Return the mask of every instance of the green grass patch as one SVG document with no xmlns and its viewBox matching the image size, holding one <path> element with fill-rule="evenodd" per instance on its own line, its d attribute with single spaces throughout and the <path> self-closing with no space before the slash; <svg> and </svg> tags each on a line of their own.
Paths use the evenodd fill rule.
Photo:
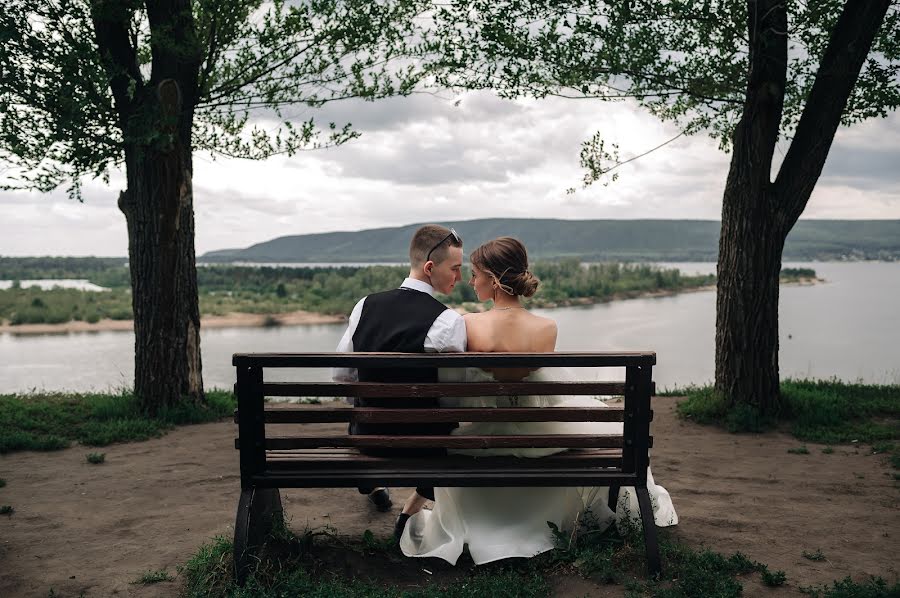
<svg viewBox="0 0 900 598">
<path fill-rule="evenodd" d="M 827 446 L 822 449 L 822 453 L 825 454 L 832 454 L 835 452 L 833 447 L 831 446 Z"/>
<path fill-rule="evenodd" d="M 796 454 L 807 455 L 811 453 L 805 444 L 800 446 L 801 447 L 791 448 L 786 451 L 791 454 Z"/>
<path fill-rule="evenodd" d="M 86 454 L 86 461 L 91 464 L 101 464 L 105 462 L 105 453 L 98 453 L 94 452 Z"/>
<path fill-rule="evenodd" d="M 865 581 L 860 583 L 854 581 L 848 576 L 842 580 L 836 581 L 831 585 L 816 587 L 800 587 L 799 590 L 812 598 L 896 598 L 900 597 L 900 582 L 889 586 L 885 580 L 879 577 L 872 577 Z"/>
<path fill-rule="evenodd" d="M 826 560 L 824 553 L 822 553 L 821 549 L 817 549 L 815 552 L 803 551 L 802 554 L 803 557 L 809 560 L 818 562 Z"/>
<path fill-rule="evenodd" d="M 729 407 L 723 397 L 711 387 L 688 388 L 687 399 L 679 403 L 677 409 L 680 416 L 702 424 L 715 424 L 734 432 L 762 432 L 784 424 L 800 440 L 832 444 L 855 441 L 883 447 L 900 438 L 900 385 L 871 385 L 844 383 L 836 380 L 821 381 L 787 380 L 781 383 L 782 402 L 777 413 L 771 416 L 763 416 L 753 406 L 743 405 Z"/>
<path fill-rule="evenodd" d="M 5 479 L 1 478 L 0 479 L 0 488 L 1 488 L 5 487 L 7 483 Z"/>
<path fill-rule="evenodd" d="M 137 579 L 132 582 L 132 585 L 149 585 L 168 581 L 172 581 L 175 579 L 164 569 L 154 571 L 148 571 L 143 574 Z"/>
<path fill-rule="evenodd" d="M 0 515 L 5 515 L 10 516 L 14 513 L 14 509 L 12 506 L 8 505 L 3 505 L 1 506 L 0 507 Z"/>
<path fill-rule="evenodd" d="M 232 392 L 212 390 L 206 393 L 207 400 L 205 404 L 186 402 L 174 408 L 165 410 L 155 417 L 150 417 L 142 411 L 135 396 L 126 390 L 115 393 L 59 393 L 15 395 L 0 395 L 0 453 L 22 450 L 56 450 L 68 447 L 73 442 L 91 446 L 104 446 L 112 443 L 144 440 L 160 436 L 177 425 L 194 424 L 218 420 L 231 415 L 237 404 Z"/>
<path fill-rule="evenodd" d="M 409 598 L 489 596 L 493 598 L 550 596 L 552 586 L 548 580 L 561 575 L 577 575 L 602 584 L 623 584 L 628 596 L 655 596 L 667 598 L 740 598 L 743 588 L 739 576 L 758 573 L 768 585 L 782 585 L 787 577 L 783 571 L 769 572 L 768 568 L 738 552 L 728 557 L 708 550 L 695 550 L 674 540 L 667 530 L 662 530 L 660 547 L 664 574 L 658 579 L 647 579 L 643 538 L 639 522 L 603 529 L 588 513 L 575 533 L 554 529 L 556 549 L 530 559 L 512 559 L 473 568 L 465 553 L 455 568 L 433 559 L 427 561 L 403 558 L 392 539 L 379 538 L 367 531 L 359 540 L 338 536 L 330 529 L 308 530 L 298 535 L 279 525 L 244 587 L 237 587 L 233 578 L 233 548 L 230 540 L 220 536 L 202 547 L 179 571 L 185 582 L 185 596 L 222 597 L 279 596 Z M 433 573 L 423 583 L 422 567 Z"/>
</svg>

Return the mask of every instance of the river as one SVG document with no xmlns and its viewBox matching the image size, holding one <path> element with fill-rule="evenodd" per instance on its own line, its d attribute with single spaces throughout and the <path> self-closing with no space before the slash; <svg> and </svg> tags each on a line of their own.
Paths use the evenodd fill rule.
<svg viewBox="0 0 900 598">
<path fill-rule="evenodd" d="M 785 264 L 785 267 L 811 267 L 826 282 L 814 285 L 782 285 L 780 304 L 780 365 L 782 377 L 827 378 L 883 384 L 900 384 L 900 262 L 819 262 Z M 535 310 L 559 322 L 558 349 L 583 351 L 652 350 L 658 352 L 654 378 L 659 389 L 711 382 L 714 372 L 715 292 L 706 290 L 665 297 L 632 299 L 590 306 Z M 117 331 L 44 335 L 0 334 L 0 393 L 67 390 L 72 391 L 105 390 L 131 386 L 133 375 L 133 333 Z M 230 355 L 235 352 L 333 351 L 345 328 L 344 324 L 265 328 L 204 329 L 201 342 L 205 387 L 231 388 L 235 378 Z M 662 264 L 691 272 L 715 272 L 715 263 Z M 326 371 L 313 371 L 306 379 L 327 379 Z M 294 372 L 283 372 L 272 381 L 298 375 Z"/>
</svg>

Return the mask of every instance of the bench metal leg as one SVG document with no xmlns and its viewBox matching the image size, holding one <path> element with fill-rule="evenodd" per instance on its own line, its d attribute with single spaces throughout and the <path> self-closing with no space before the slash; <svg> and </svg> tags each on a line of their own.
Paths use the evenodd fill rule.
<svg viewBox="0 0 900 598">
<path fill-rule="evenodd" d="M 278 488 L 251 488 L 242 490 L 237 510 L 234 540 L 234 573 L 238 585 L 243 585 L 255 561 L 259 558 L 258 551 L 264 544 L 276 523 L 283 523 L 283 509 Z"/>
<path fill-rule="evenodd" d="M 636 487 L 635 490 L 637 494 L 641 517 L 647 557 L 648 571 L 651 576 L 655 576 L 661 573 L 661 562 L 657 535 L 657 531 L 648 489 Z"/>
</svg>

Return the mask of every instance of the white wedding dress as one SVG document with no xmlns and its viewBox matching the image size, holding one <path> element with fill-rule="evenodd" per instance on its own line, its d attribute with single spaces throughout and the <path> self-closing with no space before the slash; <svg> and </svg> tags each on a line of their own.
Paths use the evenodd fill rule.
<svg viewBox="0 0 900 598">
<path fill-rule="evenodd" d="M 475 565 L 513 557 L 531 557 L 554 548 L 554 538 L 548 522 L 553 522 L 560 530 L 571 530 L 587 510 L 601 526 L 607 526 L 626 517 L 640 519 L 637 497 L 632 488 L 621 488 L 616 514 L 608 508 L 608 488 L 479 488 L 435 488 L 434 510 L 423 510 L 409 518 L 400 542 L 401 551 L 409 557 L 438 557 L 454 565 L 467 544 Z M 576 433 L 581 434 L 621 434 L 622 422 L 476 422 L 462 425 L 453 434 L 491 435 Z M 442 405 L 450 407 L 494 407 L 607 406 L 598 399 L 586 396 L 523 396 L 515 397 L 442 398 Z M 677 524 L 678 519 L 668 492 L 663 487 L 656 485 L 648 468 L 648 486 L 656 524 L 661 527 Z M 560 452 L 566 449 L 540 448 L 454 450 L 450 453 L 485 456 L 502 455 L 536 458 Z M 495 380 L 491 374 L 476 368 L 440 370 L 440 380 L 479 382 Z M 560 381 L 575 379 L 568 370 L 561 368 L 544 368 L 529 375 L 525 380 Z"/>
</svg>

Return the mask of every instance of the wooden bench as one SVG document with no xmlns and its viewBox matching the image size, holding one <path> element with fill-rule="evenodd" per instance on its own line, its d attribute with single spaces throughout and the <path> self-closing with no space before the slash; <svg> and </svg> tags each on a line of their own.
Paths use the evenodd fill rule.
<svg viewBox="0 0 900 598">
<path fill-rule="evenodd" d="M 620 486 L 636 487 L 650 574 L 660 573 L 661 565 L 646 473 L 649 462 L 652 382 L 653 352 L 619 353 L 557 353 L 537 354 L 485 353 L 428 354 L 362 353 L 235 354 L 238 438 L 242 490 L 236 517 L 234 547 L 236 578 L 243 582 L 274 523 L 282 517 L 279 488 L 414 486 L 456 487 L 603 486 L 610 488 L 609 505 L 614 511 Z M 625 381 L 603 382 L 505 382 L 401 384 L 383 383 L 267 382 L 263 371 L 274 368 L 465 368 L 535 368 L 558 365 L 571 368 L 625 368 Z M 624 422 L 622 435 L 424 436 L 324 435 L 304 432 L 314 423 L 353 423 L 502 422 Z M 513 395 L 624 395 L 623 407 L 534 408 L 524 407 L 398 409 L 387 407 L 356 408 L 339 406 L 266 407 L 263 397 L 382 397 L 389 406 L 391 397 L 418 398 Z M 536 458 L 446 455 L 423 458 L 373 456 L 361 453 L 359 448 L 454 448 L 567 447 L 567 452 Z M 277 431 L 296 430 L 296 435 L 267 434 L 267 424 L 279 424 Z"/>
</svg>

